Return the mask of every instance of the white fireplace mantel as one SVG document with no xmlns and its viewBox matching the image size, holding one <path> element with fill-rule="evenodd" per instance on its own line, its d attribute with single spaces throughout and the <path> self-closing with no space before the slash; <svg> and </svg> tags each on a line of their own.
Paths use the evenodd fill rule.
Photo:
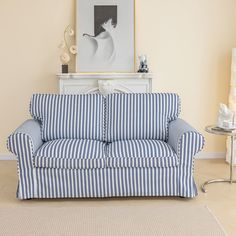
<svg viewBox="0 0 236 236">
<path fill-rule="evenodd" d="M 148 93 L 152 92 L 152 82 L 153 74 L 149 73 L 70 73 L 66 74 L 58 74 L 57 77 L 59 80 L 59 89 L 61 94 L 76 94 L 97 93 L 108 94 L 113 92 L 120 93 Z"/>
</svg>

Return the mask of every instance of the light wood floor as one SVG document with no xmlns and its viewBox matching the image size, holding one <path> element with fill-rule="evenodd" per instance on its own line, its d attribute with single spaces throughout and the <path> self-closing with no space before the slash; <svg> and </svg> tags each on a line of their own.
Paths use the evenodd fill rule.
<svg viewBox="0 0 236 236">
<path fill-rule="evenodd" d="M 54 206 L 73 207 L 82 205 L 87 206 L 124 205 L 169 205 L 178 203 L 187 205 L 186 207 L 190 204 L 195 204 L 206 205 L 218 219 L 230 236 L 236 236 L 236 184 L 219 183 L 208 186 L 208 193 L 202 193 L 199 186 L 205 181 L 209 179 L 216 178 L 227 177 L 229 173 L 229 166 L 222 160 L 196 160 L 195 177 L 199 190 L 199 195 L 193 199 L 169 198 L 119 198 L 96 200 L 67 199 L 55 200 L 40 200 L 20 201 L 15 198 L 15 194 L 17 182 L 16 167 L 16 161 L 0 161 L 0 207 L 26 207 L 44 206 L 52 207 Z M 234 169 L 236 179 L 236 166 Z"/>
</svg>

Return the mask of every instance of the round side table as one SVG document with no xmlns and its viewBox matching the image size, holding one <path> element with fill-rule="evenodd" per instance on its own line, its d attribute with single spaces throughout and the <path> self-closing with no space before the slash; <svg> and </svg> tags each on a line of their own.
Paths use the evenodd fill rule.
<svg viewBox="0 0 236 236">
<path fill-rule="evenodd" d="M 221 135 L 230 136 L 231 138 L 231 150 L 230 167 L 230 174 L 229 179 L 215 179 L 207 181 L 201 186 L 202 191 L 205 193 L 207 192 L 206 188 L 206 185 L 214 183 L 224 182 L 232 184 L 232 183 L 236 183 L 236 180 L 233 180 L 233 165 L 234 147 L 234 140 L 236 136 L 236 130 L 226 130 L 218 128 L 217 126 L 211 125 L 212 126 L 208 126 L 204 129 L 209 133 L 215 134 L 217 135 Z"/>
</svg>

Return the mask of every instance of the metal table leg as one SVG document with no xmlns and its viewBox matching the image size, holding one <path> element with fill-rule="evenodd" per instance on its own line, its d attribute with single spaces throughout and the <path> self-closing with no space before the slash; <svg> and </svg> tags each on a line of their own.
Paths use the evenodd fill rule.
<svg viewBox="0 0 236 236">
<path fill-rule="evenodd" d="M 220 183 L 224 182 L 232 184 L 232 183 L 236 183 L 236 180 L 233 180 L 233 164 L 234 148 L 234 136 L 231 136 L 231 150 L 230 167 L 230 174 L 229 179 L 215 179 L 207 181 L 201 186 L 202 191 L 205 193 L 207 192 L 206 188 L 205 187 L 206 185 L 214 183 Z"/>
</svg>

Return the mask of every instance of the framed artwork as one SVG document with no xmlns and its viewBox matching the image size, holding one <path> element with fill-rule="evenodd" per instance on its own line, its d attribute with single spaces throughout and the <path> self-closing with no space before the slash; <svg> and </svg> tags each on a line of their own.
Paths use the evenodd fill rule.
<svg viewBox="0 0 236 236">
<path fill-rule="evenodd" d="M 82 72 L 134 72 L 135 68 L 135 0 L 77 0 L 76 13 L 76 42 L 78 47 L 78 51 L 76 63 L 76 72 Z"/>
</svg>

